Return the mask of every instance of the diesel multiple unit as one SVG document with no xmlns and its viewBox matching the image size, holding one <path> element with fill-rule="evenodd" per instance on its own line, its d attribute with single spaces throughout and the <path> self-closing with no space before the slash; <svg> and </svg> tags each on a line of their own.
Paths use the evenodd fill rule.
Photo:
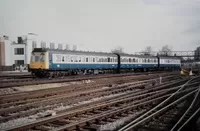
<svg viewBox="0 0 200 131">
<path fill-rule="evenodd" d="M 63 50 L 53 49 L 35 48 L 32 52 L 30 65 L 29 66 L 29 71 L 30 71 L 35 75 L 40 77 L 52 75 L 60 75 L 71 74 L 71 73 L 75 74 L 81 71 L 81 72 L 94 71 L 102 72 L 109 71 L 114 71 L 119 72 L 123 70 L 140 70 L 144 71 L 149 70 L 174 69 L 179 69 L 180 67 L 180 59 L 172 57 L 161 57 L 155 56 L 135 55 L 127 54 L 113 53 L 91 52 L 75 51 Z"/>
</svg>

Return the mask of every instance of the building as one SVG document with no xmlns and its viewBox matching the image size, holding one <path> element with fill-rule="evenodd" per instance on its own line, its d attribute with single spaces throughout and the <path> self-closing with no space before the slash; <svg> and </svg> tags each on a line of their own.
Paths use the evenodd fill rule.
<svg viewBox="0 0 200 131">
<path fill-rule="evenodd" d="M 55 49 L 57 48 L 62 49 L 63 45 L 61 44 L 50 43 L 46 43 L 43 41 L 37 41 L 35 37 L 35 36 L 18 37 L 17 43 L 10 40 L 9 39 L 7 36 L 2 36 L 4 37 L 0 37 L 0 71 L 5 70 L 5 71 L 10 70 L 19 70 L 22 66 L 22 69 L 27 69 L 27 66 L 30 62 L 31 57 L 31 53 L 34 48 L 51 48 Z M 68 46 L 65 47 L 68 48 Z"/>
<path fill-rule="evenodd" d="M 195 54 L 195 55 L 194 59 L 197 61 L 200 61 L 200 47 L 197 47 L 195 51 L 194 50 Z"/>
</svg>

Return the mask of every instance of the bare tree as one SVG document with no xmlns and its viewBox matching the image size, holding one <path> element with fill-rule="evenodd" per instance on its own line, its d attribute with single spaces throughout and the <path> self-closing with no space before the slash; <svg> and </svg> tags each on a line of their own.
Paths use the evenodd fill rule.
<svg viewBox="0 0 200 131">
<path fill-rule="evenodd" d="M 114 49 L 110 51 L 113 53 L 124 53 L 123 48 L 120 46 L 119 46 Z"/>
<path fill-rule="evenodd" d="M 165 47 L 164 45 L 160 51 L 160 55 L 165 56 L 171 55 L 172 47 L 169 47 L 169 45 L 165 45 Z"/>
<path fill-rule="evenodd" d="M 151 55 L 152 51 L 152 47 L 151 46 L 147 46 L 143 52 L 144 52 L 144 55 Z"/>
</svg>

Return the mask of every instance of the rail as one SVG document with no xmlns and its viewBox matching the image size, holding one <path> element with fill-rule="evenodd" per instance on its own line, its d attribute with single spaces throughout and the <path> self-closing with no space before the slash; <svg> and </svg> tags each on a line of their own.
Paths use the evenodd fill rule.
<svg viewBox="0 0 200 131">
<path fill-rule="evenodd" d="M 119 130 L 119 131 L 123 131 L 127 129 L 129 126 L 134 125 L 134 123 L 135 123 L 142 120 L 145 116 L 149 115 L 150 113 L 154 111 L 158 108 L 165 104 L 167 102 L 174 96 L 179 92 L 190 82 L 200 77 L 200 76 L 196 76 L 198 77 L 195 77 L 189 80 L 184 84 L 182 85 L 180 89 L 179 89 L 166 99 L 155 107 L 153 108 L 149 111 L 144 114 L 136 119 L 125 126 L 120 129 Z"/>
<path fill-rule="evenodd" d="M 200 92 L 200 86 L 198 90 L 198 91 L 195 96 L 190 106 L 189 107 L 182 116 L 179 120 L 173 127 L 170 131 L 173 131 L 178 130 L 176 129 L 180 126 L 181 122 L 181 120 L 182 122 L 184 118 L 189 112 L 193 107 L 195 103 L 196 102 Z"/>
<path fill-rule="evenodd" d="M 199 110 L 196 110 L 192 116 L 180 127 L 177 131 L 181 131 L 184 127 L 185 126 L 190 122 L 190 119 L 191 121 L 193 117 L 197 115 L 198 112 L 199 114 L 200 110 L 200 106 L 198 109 Z"/>
<path fill-rule="evenodd" d="M 139 121 L 130 125 L 129 123 L 129 126 L 127 128 L 123 128 L 123 131 L 128 131 L 132 129 L 137 126 L 146 121 L 154 116 L 159 115 L 157 114 L 161 113 L 169 108 L 174 105 L 180 102 L 188 97 L 197 91 L 197 89 L 183 96 L 175 101 L 164 107 L 159 110 L 158 110 L 154 113 Z M 122 130 L 121 128 L 120 131 Z"/>
</svg>

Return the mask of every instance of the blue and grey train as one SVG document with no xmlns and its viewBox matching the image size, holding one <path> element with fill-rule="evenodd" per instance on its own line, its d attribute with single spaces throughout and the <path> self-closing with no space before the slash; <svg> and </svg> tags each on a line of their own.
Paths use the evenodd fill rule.
<svg viewBox="0 0 200 131">
<path fill-rule="evenodd" d="M 140 70 L 144 71 L 149 70 L 174 69 L 179 69 L 181 64 L 179 58 L 171 57 L 162 57 L 154 56 L 136 55 L 127 54 L 113 53 L 91 52 L 80 51 L 62 50 L 55 49 L 41 48 L 36 48 L 32 51 L 31 58 L 31 59 L 29 67 L 29 71 L 36 76 L 42 77 L 43 76 L 60 75 L 64 75 L 75 74 L 81 71 L 83 72 L 88 71 L 99 71 L 97 72 L 114 71 L 119 72 L 123 70 Z"/>
</svg>

